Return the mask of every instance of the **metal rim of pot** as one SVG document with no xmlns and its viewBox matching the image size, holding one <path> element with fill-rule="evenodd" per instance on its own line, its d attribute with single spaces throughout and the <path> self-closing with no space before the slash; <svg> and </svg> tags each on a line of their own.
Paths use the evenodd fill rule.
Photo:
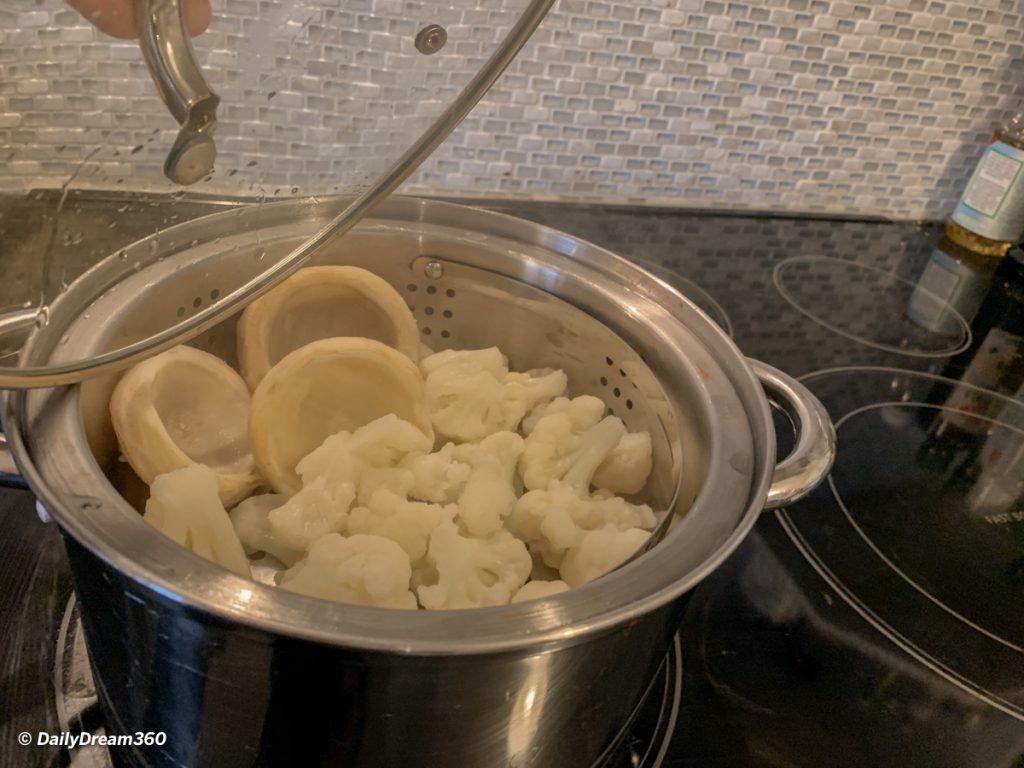
<svg viewBox="0 0 1024 768">
<path fill-rule="evenodd" d="M 392 198 L 374 214 L 381 219 L 435 223 L 507 238 L 537 257 L 571 269 L 573 276 L 608 288 L 630 286 L 633 313 L 652 312 L 670 352 L 715 386 L 717 438 L 751 442 L 754 464 L 748 488 L 729 488 L 713 463 L 689 513 L 650 551 L 600 579 L 551 598 L 506 606 L 458 611 L 397 611 L 326 602 L 238 577 L 178 546 L 144 522 L 136 511 L 115 492 L 90 451 L 82 426 L 77 387 L 10 392 L 4 408 L 5 432 L 23 476 L 65 532 L 116 569 L 162 596 L 231 622 L 327 644 L 409 654 L 473 654 L 569 642 L 625 624 L 686 592 L 713 570 L 739 545 L 763 508 L 781 506 L 808 493 L 826 475 L 834 455 L 835 435 L 824 409 L 806 389 L 780 372 L 745 358 L 721 329 L 673 288 L 618 255 L 543 226 L 495 213 L 439 202 Z M 215 214 L 163 231 L 164 242 L 211 239 L 231 214 L 230 226 L 245 231 L 245 224 L 292 218 L 309 209 L 288 201 L 246 210 Z M 735 506 L 733 525 L 713 550 L 698 558 L 685 558 L 685 540 L 710 520 L 709 509 L 728 504 Z M 53 305 L 50 324 L 35 330 L 22 355 L 29 362 L 53 349 L 61 332 L 61 301 L 80 308 L 82 298 L 71 289 Z M 776 467 L 774 431 L 765 389 L 792 417 L 799 431 L 794 452 Z M 152 236 L 129 247 L 149 254 Z M 543 287 L 543 275 L 524 267 Z M 710 394 L 704 408 L 712 408 Z"/>
</svg>

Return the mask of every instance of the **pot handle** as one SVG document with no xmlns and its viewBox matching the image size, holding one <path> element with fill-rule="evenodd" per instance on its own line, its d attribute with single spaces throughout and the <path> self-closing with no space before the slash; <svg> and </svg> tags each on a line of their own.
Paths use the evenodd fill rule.
<svg viewBox="0 0 1024 768">
<path fill-rule="evenodd" d="M 747 360 L 766 391 L 771 404 L 786 413 L 793 424 L 796 434 L 795 446 L 790 453 L 776 465 L 764 508 L 773 509 L 785 506 L 806 496 L 826 477 L 833 464 L 836 452 L 836 433 L 828 413 L 817 397 L 798 381 L 776 369 L 756 360 Z"/>
<path fill-rule="evenodd" d="M 196 60 L 182 14 L 181 0 L 135 0 L 136 20 L 141 51 L 161 98 L 180 126 L 180 131 L 165 161 L 164 172 L 166 177 L 177 184 L 188 185 L 201 180 L 213 170 L 216 152 L 213 136 L 217 125 L 216 112 L 220 99 L 207 83 Z"/>
</svg>

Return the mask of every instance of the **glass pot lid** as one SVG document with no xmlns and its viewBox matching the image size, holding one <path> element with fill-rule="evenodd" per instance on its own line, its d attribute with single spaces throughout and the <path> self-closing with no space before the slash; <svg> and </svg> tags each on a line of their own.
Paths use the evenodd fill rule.
<svg viewBox="0 0 1024 768">
<path fill-rule="evenodd" d="M 177 0 L 139 0 L 135 8 L 139 40 L 115 42 L 63 5 L 16 0 L 14 12 L 25 24 L 1 32 L 9 49 L 22 52 L 18 63 L 0 62 L 23 97 L 9 99 L 9 106 L 21 110 L 0 163 L 0 227 L 5 245 L 0 246 L 0 387 L 19 388 L 70 383 L 116 369 L 197 335 L 292 273 L 321 245 L 352 226 L 406 179 L 458 124 L 504 70 L 544 16 L 554 0 L 495 0 L 462 5 L 426 0 L 357 0 L 340 6 L 322 0 L 270 3 L 253 0 L 214 0 L 210 29 L 189 42 Z M 176 238 L 173 225 L 196 217 L 196 201 L 226 205 L 254 204 L 287 197 L 305 199 L 312 220 L 330 210 L 331 220 L 306 244 L 287 252 L 253 247 L 260 268 L 235 277 L 220 275 L 218 290 L 184 316 L 170 315 L 138 338 L 125 338 L 101 355 L 79 358 L 65 349 L 58 364 L 33 366 L 18 362 L 33 328 L 56 316 L 87 315 L 92 300 L 115 290 L 126 273 L 159 276 L 161 262 L 191 245 Z M 202 257 L 216 263 L 216 251 Z"/>
</svg>

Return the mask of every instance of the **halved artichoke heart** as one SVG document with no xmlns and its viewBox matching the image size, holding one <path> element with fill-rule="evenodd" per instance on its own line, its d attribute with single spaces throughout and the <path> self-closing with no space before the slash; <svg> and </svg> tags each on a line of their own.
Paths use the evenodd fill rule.
<svg viewBox="0 0 1024 768">
<path fill-rule="evenodd" d="M 219 496 L 225 506 L 234 505 L 252 493 L 262 482 L 250 449 L 249 432 L 250 393 L 244 381 L 228 364 L 211 354 L 186 346 L 179 346 L 138 364 L 124 375 L 113 392 L 110 403 L 111 418 L 122 454 L 142 480 L 150 485 L 160 475 L 184 468 L 194 463 L 209 466 L 216 475 Z"/>
<path fill-rule="evenodd" d="M 269 370 L 291 352 L 317 340 L 338 337 L 356 337 L 372 339 L 394 348 L 416 362 L 420 352 L 419 334 L 415 319 L 402 297 L 388 282 L 366 270 L 350 266 L 321 266 L 302 269 L 246 308 L 238 322 L 238 347 L 241 373 L 253 391 Z"/>
<path fill-rule="evenodd" d="M 417 366 L 409 357 L 378 341 L 361 338 L 331 338 L 311 343 L 289 354 L 265 376 L 253 394 L 250 422 L 250 436 L 257 466 L 277 492 L 293 496 L 303 485 L 296 471 L 297 464 L 332 435 L 342 431 L 352 431 L 390 413 L 415 425 L 432 441 L 433 432 L 425 400 L 423 379 Z"/>
</svg>

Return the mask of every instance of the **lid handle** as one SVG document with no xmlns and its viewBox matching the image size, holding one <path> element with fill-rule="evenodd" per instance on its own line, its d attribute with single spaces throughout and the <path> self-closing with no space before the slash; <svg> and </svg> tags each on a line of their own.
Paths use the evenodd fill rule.
<svg viewBox="0 0 1024 768">
<path fill-rule="evenodd" d="M 217 125 L 216 110 L 221 99 L 208 85 L 197 62 L 184 21 L 180 0 L 134 0 L 140 47 L 145 61 L 162 99 L 180 126 L 180 131 L 165 161 L 164 170 L 166 177 L 177 184 L 190 185 L 207 176 L 213 169 L 216 152 L 213 136 Z"/>
</svg>

